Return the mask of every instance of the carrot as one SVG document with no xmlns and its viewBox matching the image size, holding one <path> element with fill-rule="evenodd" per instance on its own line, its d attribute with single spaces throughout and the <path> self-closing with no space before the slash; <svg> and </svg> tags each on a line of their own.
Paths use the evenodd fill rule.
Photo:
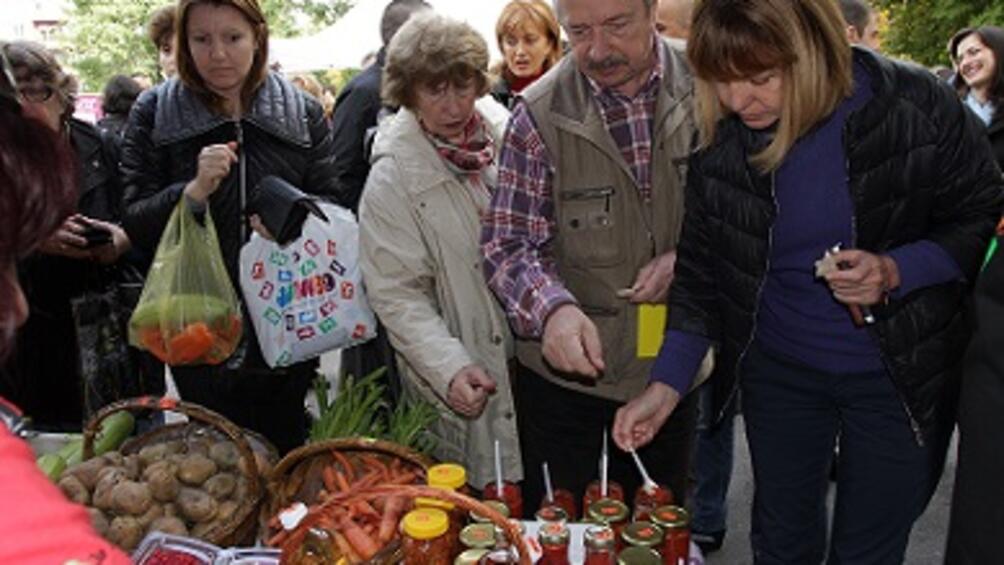
<svg viewBox="0 0 1004 565">
<path fill-rule="evenodd" d="M 336 479 L 336 483 L 340 488 L 340 489 L 347 492 L 352 490 L 349 482 L 341 471 L 334 470 L 333 474 L 335 481 Z"/>
<path fill-rule="evenodd" d="M 350 563 L 358 563 L 362 561 L 359 556 L 341 533 L 337 531 L 332 531 L 331 533 L 340 552 Z"/>
<path fill-rule="evenodd" d="M 355 470 L 347 457 L 341 452 L 337 450 L 332 450 L 332 454 L 334 458 L 342 468 L 343 471 L 347 479 L 352 483 L 355 479 Z"/>
<path fill-rule="evenodd" d="M 405 504 L 405 498 L 398 496 L 387 497 L 378 531 L 378 539 L 385 544 L 393 538 Z"/>
<path fill-rule="evenodd" d="M 351 507 L 358 515 L 379 517 L 381 514 L 375 510 L 371 504 L 366 499 L 360 499 L 353 502 Z"/>
<path fill-rule="evenodd" d="M 182 331 L 174 335 L 168 342 L 168 349 L 171 364 L 189 364 L 198 360 L 211 348 L 215 338 L 204 322 L 196 322 L 186 326 Z"/>
<path fill-rule="evenodd" d="M 340 490 L 348 490 L 346 489 L 340 489 L 339 486 L 334 469 L 327 466 L 322 468 L 322 479 L 326 490 L 330 493 L 336 493 Z"/>
<path fill-rule="evenodd" d="M 373 455 L 364 453 L 359 456 L 372 468 L 377 470 L 380 474 L 382 479 L 388 477 L 390 473 L 388 468 L 380 459 Z"/>
<path fill-rule="evenodd" d="M 355 549 L 359 556 L 367 560 L 373 557 L 380 549 L 379 545 L 363 530 L 351 519 L 343 518 L 340 523 L 342 533 L 351 546 Z"/>
</svg>

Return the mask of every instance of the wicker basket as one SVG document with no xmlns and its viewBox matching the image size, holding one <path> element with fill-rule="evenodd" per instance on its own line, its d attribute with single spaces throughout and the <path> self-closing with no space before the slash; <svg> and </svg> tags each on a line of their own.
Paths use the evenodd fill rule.
<svg viewBox="0 0 1004 565">
<path fill-rule="evenodd" d="M 201 406 L 168 398 L 142 397 L 120 401 L 106 406 L 95 414 L 84 429 L 82 454 L 84 461 L 94 456 L 93 443 L 102 421 L 110 415 L 123 410 L 134 411 L 142 410 L 171 411 L 187 415 L 189 423 L 168 426 L 149 432 L 131 440 L 119 450 L 124 455 L 136 454 L 144 447 L 189 437 L 195 434 L 213 434 L 220 439 L 228 439 L 234 443 L 244 463 L 240 466 L 241 472 L 248 483 L 248 493 L 240 508 L 227 523 L 207 532 L 202 538 L 206 541 L 224 547 L 253 544 L 255 535 L 257 511 L 262 501 L 262 482 L 258 472 L 254 454 L 247 438 L 240 428 L 219 414 Z"/>
</svg>

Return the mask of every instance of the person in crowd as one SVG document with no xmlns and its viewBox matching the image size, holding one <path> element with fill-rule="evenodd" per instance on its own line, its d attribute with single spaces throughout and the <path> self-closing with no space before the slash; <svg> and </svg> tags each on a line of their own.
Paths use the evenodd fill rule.
<svg viewBox="0 0 1004 565">
<path fill-rule="evenodd" d="M 985 124 L 998 164 L 1004 169 L 1004 66 L 999 62 L 1004 60 L 1004 28 L 986 25 L 975 28 L 964 28 L 953 36 L 949 44 L 949 54 L 957 70 L 958 76 L 954 83 L 957 91 L 966 104 Z"/>
<path fill-rule="evenodd" d="M 734 453 L 734 421 L 739 402 L 738 395 L 719 413 L 713 410 L 713 383 L 705 382 L 694 391 L 698 397 L 698 413 L 694 445 L 692 476 L 693 488 L 690 500 L 690 518 L 691 538 L 706 555 L 720 549 L 724 541 L 727 528 L 727 495 L 732 476 Z M 656 29 L 663 37 L 685 49 L 690 30 L 693 11 L 693 0 L 658 0 L 656 16 Z M 705 370 L 710 371 L 713 355 L 709 350 Z"/>
<path fill-rule="evenodd" d="M 868 48 L 877 51 L 881 51 L 881 38 L 879 30 L 879 15 L 866 0 L 839 0 L 840 8 L 846 25 L 845 29 L 848 40 L 851 44 Z"/>
<path fill-rule="evenodd" d="M 69 140 L 77 160 L 77 211 L 29 257 L 19 263 L 20 275 L 33 315 L 19 332 L 17 348 L 6 367 L 0 393 L 22 407 L 40 427 L 61 430 L 79 430 L 84 417 L 80 360 L 72 303 L 87 293 L 104 291 L 108 283 L 108 267 L 116 265 L 131 246 L 130 239 L 120 225 L 122 189 L 117 173 L 114 149 L 95 126 L 72 117 L 77 89 L 76 80 L 64 71 L 52 53 L 40 44 L 18 40 L 0 47 L 12 66 L 25 114 L 40 121 Z M 106 242 L 96 246 L 89 244 L 87 234 L 101 230 L 107 237 Z"/>
<path fill-rule="evenodd" d="M 148 74 L 141 72 L 134 72 L 129 77 L 140 86 L 141 91 L 147 90 L 153 87 L 154 83 Z"/>
<path fill-rule="evenodd" d="M 488 96 L 488 49 L 484 39 L 467 24 L 437 14 L 423 13 L 409 19 L 391 41 L 386 53 L 382 89 L 385 103 L 401 109 L 381 125 L 374 143 L 372 166 L 363 194 L 360 209 L 361 263 L 369 301 L 384 325 L 397 356 L 406 397 L 419 397 L 435 404 L 441 415 L 431 429 L 438 440 L 434 454 L 439 460 L 460 462 L 468 469 L 468 481 L 478 489 L 494 477 L 493 440 L 500 440 L 505 480 L 520 481 L 523 476 L 507 361 L 512 356 L 512 341 L 504 314 L 481 277 L 479 241 L 480 219 L 496 185 L 496 158 L 509 113 Z"/>
<path fill-rule="evenodd" d="M 821 563 L 827 546 L 827 475 L 838 433 L 840 450 L 835 509 L 829 539 L 829 563 L 902 563 L 911 526 L 925 507 L 939 479 L 954 418 L 961 359 L 970 332 L 965 321 L 967 297 L 1004 201 L 1004 185 L 978 121 L 926 70 L 885 59 L 872 50 L 850 48 L 836 4 L 811 0 L 704 0 L 697 9 L 687 52 L 695 73 L 701 149 L 690 159 L 685 218 L 669 305 L 668 331 L 648 389 L 618 412 L 614 439 L 625 449 L 647 444 L 673 411 L 696 368 L 696 352 L 716 343 L 715 404 L 720 409 L 740 388 L 755 482 L 751 539 L 756 563 Z"/>
<path fill-rule="evenodd" d="M 148 37 L 158 54 L 158 63 L 163 79 L 173 78 L 177 73 L 176 50 L 176 6 L 172 4 L 163 6 L 152 13 L 148 22 L 147 31 Z"/>
<path fill-rule="evenodd" d="M 655 23 L 657 32 L 665 37 L 682 42 L 686 40 L 689 36 L 694 6 L 694 0 L 657 0 L 656 18 Z"/>
<path fill-rule="evenodd" d="M 102 104 L 103 117 L 96 124 L 101 131 L 116 141 L 121 138 L 128 120 L 129 113 L 135 101 L 144 89 L 141 85 L 131 78 L 124 75 L 116 75 L 109 80 L 104 89 Z"/>
<path fill-rule="evenodd" d="M 331 94 L 321 83 L 315 76 L 309 73 L 299 73 L 289 78 L 290 82 L 295 86 L 304 92 L 314 97 L 322 106 L 326 120 L 329 120 L 333 111 L 335 103 L 335 99 Z"/>
<path fill-rule="evenodd" d="M 0 223 L 0 363 L 12 352 L 17 329 L 29 317 L 29 305 L 17 275 L 17 262 L 29 256 L 63 226 L 73 210 L 76 200 L 76 159 L 71 148 L 50 127 L 22 111 L 20 94 L 6 56 L 0 51 L 0 209 L 4 221 Z M 31 447 L 15 435 L 4 419 L 0 418 L 0 500 L 4 501 L 5 510 L 0 517 L 0 562 L 27 565 L 47 565 L 55 563 L 79 563 L 83 565 L 114 565 L 131 563 L 129 557 L 103 539 L 92 529 L 89 515 L 82 506 L 69 502 L 62 493 L 38 468 Z M 0 397 L 0 404 L 7 406 L 6 401 Z"/>
<path fill-rule="evenodd" d="M 515 97 L 557 63 L 562 57 L 559 25 L 552 9 L 544 0 L 511 0 L 502 10 L 496 24 L 496 40 L 503 57 L 495 73 L 497 77 L 492 86 L 492 96 L 507 108 L 511 108 L 515 101 Z"/>
<path fill-rule="evenodd" d="M 383 11 L 380 24 L 380 33 L 383 45 L 377 54 L 376 60 L 346 85 L 338 95 L 332 120 L 335 143 L 335 174 L 341 188 L 348 196 L 352 211 L 356 211 L 370 168 L 370 150 L 379 117 L 390 113 L 392 109 L 385 109 L 381 97 L 382 74 L 385 64 L 387 46 L 398 30 L 413 14 L 430 9 L 430 5 L 424 0 L 391 0 Z M 341 358 L 341 371 L 343 375 L 364 376 L 382 368 L 386 369 L 385 380 L 390 398 L 399 395 L 401 379 L 394 361 L 395 357 L 382 326 L 378 326 L 377 336 L 365 344 L 345 349 Z"/>
<path fill-rule="evenodd" d="M 244 203 L 254 200 L 260 179 L 275 174 L 305 192 L 346 204 L 334 173 L 333 141 L 320 105 L 277 74 L 267 70 L 269 29 L 257 0 L 183 0 L 178 4 L 177 39 L 178 76 L 141 95 L 131 115 L 122 151 L 122 167 L 126 185 L 124 226 L 137 245 L 152 254 L 174 208 L 182 199 L 194 212 L 211 214 L 217 230 L 221 252 L 232 283 L 238 289 L 239 251 L 254 229 L 269 237 L 255 215 L 248 219 Z M 245 315 L 243 339 L 236 353 L 222 365 L 171 367 L 181 397 L 219 412 L 238 424 L 264 434 L 283 453 L 302 444 L 306 430 L 304 399 L 315 373 L 316 361 L 270 371 L 265 364 L 252 326 Z"/>
<path fill-rule="evenodd" d="M 637 352 L 639 306 L 663 303 L 671 282 L 681 219 L 686 159 L 693 149 L 692 82 L 683 54 L 662 41 L 655 32 L 653 0 L 559 0 L 556 14 L 569 37 L 571 52 L 555 68 L 524 91 L 513 112 L 499 160 L 499 183 L 483 221 L 482 242 L 487 282 L 503 304 L 517 338 L 517 404 L 524 467 L 529 471 L 523 487 L 525 508 L 535 508 L 545 489 L 539 469 L 548 461 L 554 484 L 581 495 L 596 473 L 605 431 L 612 426 L 616 409 L 645 388 L 652 361 Z M 685 500 L 696 403 L 689 397 L 656 439 L 640 453 L 657 481 L 669 487 L 679 501 Z M 632 494 L 640 481 L 630 455 L 614 449 L 610 453 L 609 476 Z"/>
</svg>

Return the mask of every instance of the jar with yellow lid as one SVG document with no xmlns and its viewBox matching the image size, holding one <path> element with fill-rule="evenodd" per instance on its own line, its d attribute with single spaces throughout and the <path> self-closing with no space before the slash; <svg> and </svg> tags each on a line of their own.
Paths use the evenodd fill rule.
<svg viewBox="0 0 1004 565">
<path fill-rule="evenodd" d="M 452 551 L 453 541 L 446 536 L 449 528 L 449 519 L 446 513 L 441 510 L 432 508 L 420 508 L 407 513 L 402 521 L 403 538 L 402 545 L 404 556 L 403 565 L 424 565 L 432 563 L 450 563 L 455 559 Z"/>
<path fill-rule="evenodd" d="M 469 491 L 466 487 L 466 471 L 463 466 L 452 463 L 444 463 L 430 467 L 426 472 L 428 486 L 453 492 L 458 492 L 469 495 Z M 466 524 L 466 512 L 452 503 L 436 499 L 420 498 L 416 500 L 416 507 L 429 507 L 441 509 L 447 513 L 450 519 L 449 529 L 447 535 L 451 541 L 455 554 L 460 552 L 459 539 L 460 533 Z"/>
</svg>

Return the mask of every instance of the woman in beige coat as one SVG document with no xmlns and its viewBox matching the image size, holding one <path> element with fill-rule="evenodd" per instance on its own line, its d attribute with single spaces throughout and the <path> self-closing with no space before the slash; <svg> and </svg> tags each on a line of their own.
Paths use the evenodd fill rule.
<svg viewBox="0 0 1004 565">
<path fill-rule="evenodd" d="M 384 102 L 402 109 L 381 125 L 374 145 L 371 170 L 360 205 L 361 253 L 364 278 L 370 302 L 387 330 L 403 375 L 406 394 L 419 396 L 434 403 L 442 413 L 432 430 L 439 440 L 435 457 L 465 464 L 470 485 L 479 489 L 494 478 L 493 442 L 500 440 L 505 480 L 520 481 L 523 475 L 507 361 L 512 353 L 512 341 L 503 313 L 483 281 L 479 246 L 480 216 L 489 202 L 496 175 L 495 161 L 508 115 L 505 109 L 483 95 L 488 91 L 487 69 L 488 57 L 486 42 L 469 26 L 432 13 L 414 16 L 395 36 L 388 49 L 383 79 Z"/>
</svg>

